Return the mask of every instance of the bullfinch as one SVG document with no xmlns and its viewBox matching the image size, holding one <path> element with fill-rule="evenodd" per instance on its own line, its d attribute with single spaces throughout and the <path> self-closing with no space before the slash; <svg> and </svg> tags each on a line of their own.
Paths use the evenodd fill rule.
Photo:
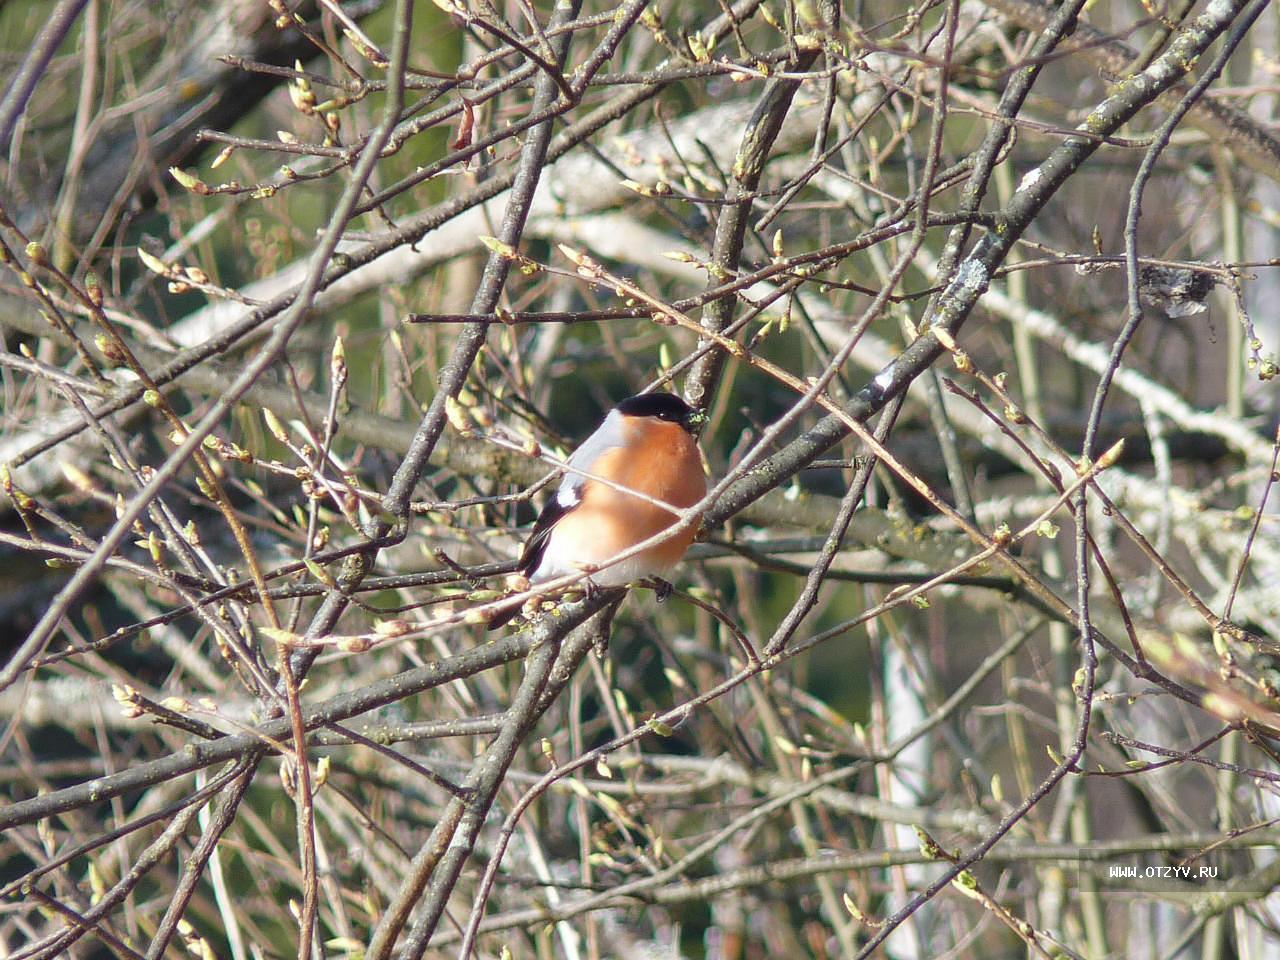
<svg viewBox="0 0 1280 960">
<path fill-rule="evenodd" d="M 553 498 L 544 506 L 523 549 L 518 570 L 534 584 L 582 571 L 584 565 L 599 565 L 676 524 L 679 517 L 660 503 L 679 509 L 691 508 L 705 497 L 707 488 L 695 432 L 703 417 L 676 395 L 650 392 L 621 400 L 599 427 L 568 459 L 566 474 Z M 590 585 L 615 588 L 645 577 L 664 575 L 682 559 L 696 534 L 696 520 L 666 539 L 623 560 L 590 573 Z M 491 630 L 505 625 L 520 611 L 512 610 L 499 613 L 487 626 Z"/>
</svg>

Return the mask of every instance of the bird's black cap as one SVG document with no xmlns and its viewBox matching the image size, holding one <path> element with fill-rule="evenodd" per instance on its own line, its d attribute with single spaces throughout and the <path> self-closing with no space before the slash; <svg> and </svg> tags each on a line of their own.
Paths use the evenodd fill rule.
<svg viewBox="0 0 1280 960">
<path fill-rule="evenodd" d="M 625 416 L 638 417 L 651 417 L 678 424 L 690 430 L 700 421 L 700 415 L 680 398 L 672 394 L 664 393 L 650 393 L 630 397 L 620 402 L 617 406 L 618 412 Z"/>
</svg>

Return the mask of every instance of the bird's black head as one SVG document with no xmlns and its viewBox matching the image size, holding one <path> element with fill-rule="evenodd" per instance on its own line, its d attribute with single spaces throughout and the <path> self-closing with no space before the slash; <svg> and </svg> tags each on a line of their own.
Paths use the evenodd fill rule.
<svg viewBox="0 0 1280 960">
<path fill-rule="evenodd" d="M 651 417 L 678 424 L 691 432 L 701 421 L 702 415 L 696 411 L 675 395 L 666 393 L 652 393 L 633 396 L 621 401 L 617 406 L 618 412 L 625 416 L 636 417 Z"/>
</svg>

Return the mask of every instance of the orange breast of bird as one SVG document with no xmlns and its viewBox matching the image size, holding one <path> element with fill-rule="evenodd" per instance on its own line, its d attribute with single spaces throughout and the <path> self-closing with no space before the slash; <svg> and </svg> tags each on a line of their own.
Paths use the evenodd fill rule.
<svg viewBox="0 0 1280 960">
<path fill-rule="evenodd" d="M 676 524 L 678 517 L 670 511 L 625 491 L 633 491 L 678 508 L 689 508 L 706 495 L 706 483 L 696 442 L 680 425 L 647 418 L 625 418 L 622 428 L 627 431 L 626 446 L 608 450 L 592 465 L 591 474 L 612 481 L 616 486 L 588 481 L 584 486 L 582 501 L 560 523 L 574 529 L 556 531 L 573 541 L 579 563 L 600 563 Z M 638 577 L 662 573 L 679 562 L 696 535 L 696 521 L 667 540 L 594 577 L 602 585 L 627 582 Z M 632 454 L 642 449 L 644 457 Z"/>
</svg>

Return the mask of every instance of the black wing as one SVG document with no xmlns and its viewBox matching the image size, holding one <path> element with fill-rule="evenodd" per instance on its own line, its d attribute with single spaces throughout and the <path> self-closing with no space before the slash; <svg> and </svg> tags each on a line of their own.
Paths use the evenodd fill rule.
<svg viewBox="0 0 1280 960">
<path fill-rule="evenodd" d="M 558 521 L 577 505 L 576 502 L 566 506 L 562 501 L 559 492 L 546 503 L 536 522 L 532 531 L 522 550 L 518 568 L 526 577 L 531 577 L 539 565 L 548 545 L 552 529 Z"/>
<path fill-rule="evenodd" d="M 548 545 L 551 532 L 557 522 L 577 505 L 576 500 L 566 505 L 558 492 L 546 504 L 536 521 L 529 537 L 524 544 L 517 569 L 526 577 L 531 577 L 539 565 Z M 499 614 L 489 622 L 486 629 L 490 631 L 503 627 L 520 613 L 521 608 L 517 607 Z"/>
</svg>

